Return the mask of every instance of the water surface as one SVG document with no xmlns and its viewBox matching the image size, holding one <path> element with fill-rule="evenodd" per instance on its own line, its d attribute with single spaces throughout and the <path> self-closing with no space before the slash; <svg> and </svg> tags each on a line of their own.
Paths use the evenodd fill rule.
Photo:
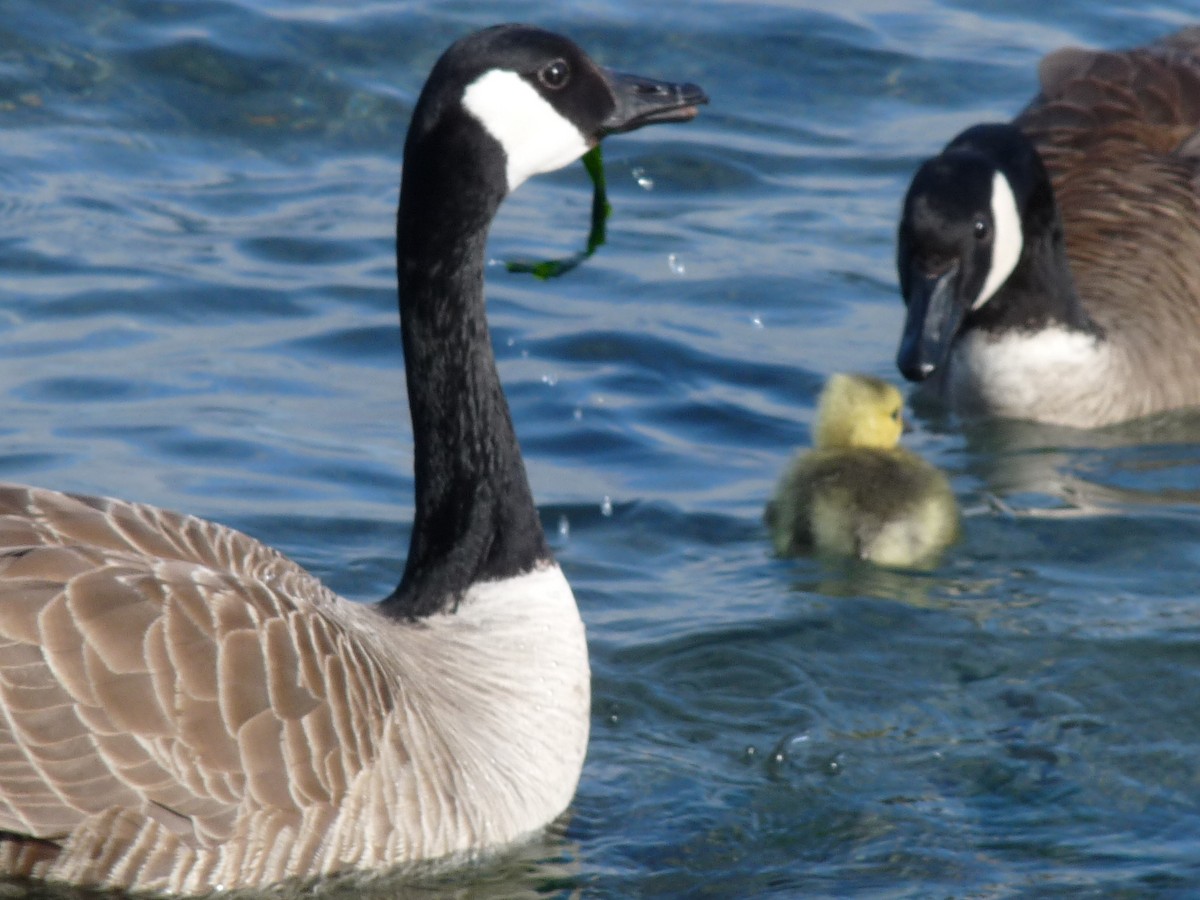
<svg viewBox="0 0 1200 900">
<path fill-rule="evenodd" d="M 496 350 L 543 519 L 588 623 L 594 674 L 593 740 L 571 814 L 545 837 L 464 872 L 405 885 L 383 880 L 373 896 L 758 896 L 971 897 L 1188 896 L 1200 891 L 1200 596 L 1200 416 L 1179 414 L 1093 434 L 1021 425 L 967 426 L 921 406 L 909 444 L 949 471 L 967 515 L 964 540 L 933 573 L 906 573 L 770 556 L 760 511 L 790 453 L 808 441 L 816 392 L 830 371 L 859 370 L 889 378 L 902 314 L 893 269 L 895 215 L 912 169 L 968 123 L 1011 116 L 1035 93 L 1038 58 L 1061 45 L 1123 46 L 1164 35 L 1196 14 L 1193 2 L 698 2 L 666 4 L 605 0 L 573 7 L 513 2 L 504 15 L 568 32 L 608 66 L 702 83 L 714 101 L 695 122 L 614 139 L 605 146 L 614 211 L 606 248 L 566 279 L 544 284 L 491 267 L 488 287 Z M 279 547 L 354 600 L 378 599 L 398 581 L 411 520 L 411 444 L 396 320 L 391 234 L 404 128 L 425 73 L 445 44 L 494 17 L 487 3 L 330 3 L 272 0 L 80 3 L 7 0 L 0 36 L 0 478 L 123 497 L 213 517 Z M 505 204 L 490 241 L 495 259 L 571 253 L 583 242 L 591 193 L 581 166 L 528 183 Z M 362 884 L 330 884 L 330 896 L 361 896 Z"/>
</svg>

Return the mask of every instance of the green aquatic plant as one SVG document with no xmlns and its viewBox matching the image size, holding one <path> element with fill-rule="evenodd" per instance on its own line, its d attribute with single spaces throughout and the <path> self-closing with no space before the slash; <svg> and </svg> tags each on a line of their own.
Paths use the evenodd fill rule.
<svg viewBox="0 0 1200 900">
<path fill-rule="evenodd" d="M 606 222 L 613 209 L 607 199 L 606 183 L 601 148 L 599 144 L 582 156 L 582 162 L 592 181 L 593 193 L 590 228 L 585 248 L 571 256 L 535 262 L 521 261 L 506 261 L 506 271 L 531 274 L 542 281 L 565 274 L 593 255 L 606 240 Z"/>
</svg>

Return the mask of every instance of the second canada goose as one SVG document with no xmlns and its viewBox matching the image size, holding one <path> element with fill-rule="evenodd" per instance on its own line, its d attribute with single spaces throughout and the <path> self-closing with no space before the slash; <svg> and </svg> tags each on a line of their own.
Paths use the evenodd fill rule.
<svg viewBox="0 0 1200 900">
<path fill-rule="evenodd" d="M 812 550 L 831 555 L 860 558 L 881 565 L 901 567 L 919 566 L 935 562 L 937 555 L 957 538 L 959 517 L 956 501 L 945 475 L 924 460 L 897 445 L 902 432 L 903 397 L 897 387 L 868 375 L 836 374 L 830 378 L 819 400 L 813 449 L 798 455 L 781 479 L 765 515 L 776 551 L 784 556 Z"/>
<path fill-rule="evenodd" d="M 568 39 L 531 27 L 508 25 L 480 31 L 453 44 L 433 67 L 414 111 L 405 147 L 396 241 L 404 351 L 415 444 L 415 515 L 407 564 L 396 592 L 375 606 L 347 602 L 278 552 L 224 526 L 142 505 L 17 486 L 0 488 L 0 871 L 74 883 L 189 893 L 267 885 L 279 880 L 479 853 L 540 829 L 568 806 L 579 777 L 589 731 L 589 672 L 584 630 L 571 590 L 547 549 L 491 349 L 482 290 L 487 231 L 503 198 L 530 176 L 569 164 L 607 134 L 694 117 L 703 91 L 602 70 Z"/>
<path fill-rule="evenodd" d="M 898 239 L 898 271 L 908 312 L 897 362 L 907 379 L 930 381 L 957 411 L 1085 427 L 1100 426 L 1175 408 L 1200 404 L 1200 28 L 1193 27 L 1144 48 L 1118 53 L 1065 49 L 1045 57 L 1040 67 L 1041 94 L 1010 124 L 979 125 L 965 131 L 916 172 L 904 203 Z"/>
</svg>

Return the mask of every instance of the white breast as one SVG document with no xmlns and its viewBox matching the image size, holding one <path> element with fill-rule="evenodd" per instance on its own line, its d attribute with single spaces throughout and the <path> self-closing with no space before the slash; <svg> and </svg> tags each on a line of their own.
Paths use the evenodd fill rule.
<svg viewBox="0 0 1200 900">
<path fill-rule="evenodd" d="M 590 678 L 584 629 L 571 589 L 557 564 L 550 564 L 523 576 L 472 586 L 456 613 L 431 617 L 424 628 L 405 629 L 406 641 L 389 640 L 389 649 L 405 692 L 405 704 L 392 715 L 402 757 L 376 767 L 356 787 L 361 803 L 345 803 L 332 834 L 370 851 L 354 864 L 369 867 L 406 858 L 436 858 L 508 843 L 537 829 L 566 809 L 575 791 L 586 751 L 590 720 Z M 364 835 L 371 822 L 380 822 L 380 834 Z"/>
<path fill-rule="evenodd" d="M 1116 420 L 1111 396 L 1114 361 L 1110 346 L 1095 336 L 1056 325 L 1033 332 L 1013 331 L 995 335 L 973 331 L 965 335 L 955 347 L 944 389 L 951 406 L 960 414 L 984 413 L 994 416 L 1032 420 L 1075 427 L 1090 427 Z"/>
</svg>

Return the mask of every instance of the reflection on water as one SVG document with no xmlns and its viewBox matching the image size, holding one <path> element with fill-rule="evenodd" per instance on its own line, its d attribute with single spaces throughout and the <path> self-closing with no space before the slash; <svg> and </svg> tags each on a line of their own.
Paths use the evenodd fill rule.
<svg viewBox="0 0 1200 900">
<path fill-rule="evenodd" d="M 962 429 L 973 465 L 970 473 L 981 480 L 985 490 L 1000 499 L 999 510 L 1012 512 L 1014 497 L 1043 495 L 1042 503 L 1033 498 L 1030 512 L 1047 512 L 1046 503 L 1059 507 L 1061 513 L 1096 514 L 1119 511 L 1124 506 L 1175 506 L 1200 502 L 1200 413 L 1186 411 L 1158 415 L 1150 418 L 1097 430 L 1082 430 L 1015 421 L 966 421 Z"/>
<path fill-rule="evenodd" d="M 318 896 L 323 900 L 417 900 L 451 896 L 465 900 L 502 897 L 518 900 L 534 900 L 548 895 L 566 898 L 580 896 L 578 847 L 565 836 L 565 820 L 549 827 L 546 834 L 533 837 L 525 844 L 507 849 L 484 861 L 450 869 L 441 865 L 371 876 L 352 874 L 310 883 L 289 885 L 270 891 L 267 895 L 287 900 Z M 263 896 L 247 892 L 233 896 Z"/>
</svg>

